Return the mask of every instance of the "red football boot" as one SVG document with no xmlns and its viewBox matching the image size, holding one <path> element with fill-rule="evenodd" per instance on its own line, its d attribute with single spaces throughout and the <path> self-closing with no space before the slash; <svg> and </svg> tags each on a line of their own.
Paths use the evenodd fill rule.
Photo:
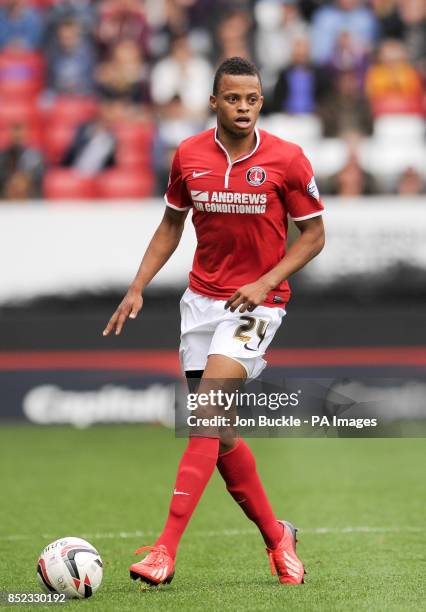
<svg viewBox="0 0 426 612">
<path fill-rule="evenodd" d="M 174 576 L 175 561 L 170 555 L 165 545 L 157 546 L 144 546 L 135 551 L 135 554 L 139 554 L 144 551 L 151 551 L 142 561 L 133 564 L 129 567 L 130 573 L 130 577 L 134 580 L 139 579 L 152 586 L 157 586 L 161 584 L 167 584 L 171 582 Z"/>
<path fill-rule="evenodd" d="M 278 521 L 284 526 L 284 531 L 282 539 L 278 546 L 274 549 L 266 548 L 270 563 L 271 571 L 272 575 L 277 575 L 281 584 L 299 584 L 304 583 L 304 576 L 305 572 L 303 564 L 298 558 L 296 554 L 296 545 L 297 541 L 296 536 L 297 530 L 292 524 L 287 521 Z"/>
</svg>

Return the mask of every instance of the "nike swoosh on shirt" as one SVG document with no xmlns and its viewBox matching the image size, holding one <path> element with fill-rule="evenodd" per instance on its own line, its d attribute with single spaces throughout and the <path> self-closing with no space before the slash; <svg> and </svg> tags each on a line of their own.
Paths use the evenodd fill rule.
<svg viewBox="0 0 426 612">
<path fill-rule="evenodd" d="M 189 496 L 190 494 L 186 492 L 179 491 L 175 489 L 174 490 L 173 494 L 176 495 L 184 495 Z"/>
<path fill-rule="evenodd" d="M 256 352 L 257 350 L 258 349 L 254 349 L 247 346 L 247 343 L 245 343 L 244 346 L 244 348 L 248 349 L 247 350 Z"/>
<path fill-rule="evenodd" d="M 205 175 L 212 172 L 211 169 L 210 171 L 206 171 L 200 172 L 193 171 L 192 176 L 193 178 L 197 178 L 201 176 Z"/>
</svg>

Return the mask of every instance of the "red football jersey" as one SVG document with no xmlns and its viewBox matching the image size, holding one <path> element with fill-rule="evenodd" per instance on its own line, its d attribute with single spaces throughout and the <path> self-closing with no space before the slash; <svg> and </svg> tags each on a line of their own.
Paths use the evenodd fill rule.
<svg viewBox="0 0 426 612">
<path fill-rule="evenodd" d="M 197 293 L 219 299 L 227 299 L 242 285 L 253 282 L 274 267 L 285 255 L 288 220 L 287 213 L 295 220 L 305 220 L 322 214 L 324 209 L 316 186 L 312 168 L 300 147 L 256 128 L 256 144 L 252 152 L 231 162 L 226 149 L 218 139 L 214 128 L 182 141 L 175 154 L 165 199 L 168 206 L 181 211 L 193 209 L 192 218 L 198 242 L 190 275 L 190 288 Z M 289 283 L 285 280 L 268 294 L 264 306 L 282 306 L 290 299 Z"/>
</svg>

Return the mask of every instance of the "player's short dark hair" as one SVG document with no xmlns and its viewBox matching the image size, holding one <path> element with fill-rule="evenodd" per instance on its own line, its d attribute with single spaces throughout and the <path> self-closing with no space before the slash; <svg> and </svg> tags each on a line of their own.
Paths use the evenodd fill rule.
<svg viewBox="0 0 426 612">
<path fill-rule="evenodd" d="M 261 85 L 261 79 L 259 71 L 255 64 L 244 58 L 236 56 L 234 57 L 228 58 L 220 64 L 216 71 L 213 83 L 213 95 L 217 95 L 220 81 L 223 75 L 227 74 L 230 75 L 240 75 L 257 76 Z"/>
</svg>

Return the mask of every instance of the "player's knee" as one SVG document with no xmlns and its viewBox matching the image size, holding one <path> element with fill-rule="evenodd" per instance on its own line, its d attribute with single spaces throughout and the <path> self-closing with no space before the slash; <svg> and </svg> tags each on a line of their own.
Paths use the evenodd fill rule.
<svg viewBox="0 0 426 612">
<path fill-rule="evenodd" d="M 219 450 L 219 454 L 222 454 L 231 450 L 236 446 L 237 440 L 235 436 L 231 435 L 226 435 L 228 436 L 221 435 L 220 439 Z"/>
</svg>

